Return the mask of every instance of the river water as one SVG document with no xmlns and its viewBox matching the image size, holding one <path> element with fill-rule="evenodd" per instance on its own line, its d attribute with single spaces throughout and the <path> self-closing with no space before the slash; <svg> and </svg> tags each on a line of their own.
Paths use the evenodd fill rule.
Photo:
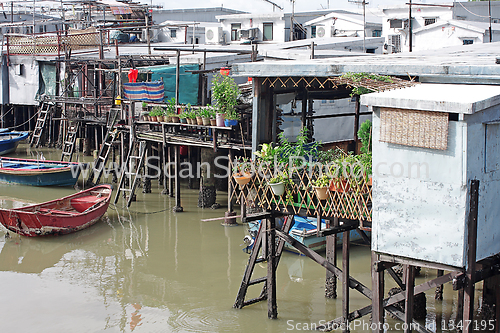
<svg viewBox="0 0 500 333">
<path fill-rule="evenodd" d="M 325 299 L 324 294 L 325 269 L 308 258 L 287 252 L 282 256 L 277 273 L 278 320 L 267 319 L 267 305 L 266 301 L 238 310 L 232 308 L 248 258 L 242 247 L 243 237 L 247 234 L 246 226 L 222 227 L 220 221 L 204 222 L 200 220 L 223 216 L 225 208 L 214 210 L 196 208 L 198 192 L 182 187 L 182 199 L 183 213 L 171 213 L 175 199 L 160 194 L 161 188 L 153 181 L 151 194 L 143 194 L 141 188 L 137 190 L 137 201 L 133 202 L 129 210 L 123 208 L 123 198 L 115 207 L 112 203 L 100 222 L 85 230 L 70 235 L 40 238 L 27 238 L 12 234 L 6 239 L 6 230 L 0 226 L 0 280 L 3 287 L 0 298 L 0 311 L 3 315 L 1 332 L 253 332 L 276 332 L 299 331 L 312 328 L 314 324 L 341 316 L 342 311 L 341 288 L 338 299 Z M 30 202 L 41 202 L 75 193 L 74 188 L 40 188 L 14 185 L 0 184 L 0 207 L 15 207 Z M 427 293 L 427 317 L 424 323 L 433 331 L 446 331 L 441 322 L 455 319 L 457 294 L 446 284 L 444 301 L 434 301 L 434 289 Z M 351 275 L 370 288 L 370 249 L 366 246 L 351 246 Z M 32 150 L 22 144 L 14 157 L 36 156 L 36 152 L 42 152 L 47 159 L 59 159 L 60 151 L 46 149 Z M 369 300 L 355 291 L 351 291 L 350 311 L 369 305 Z M 366 316 L 355 326 L 354 332 L 365 332 L 370 319 Z M 417 278 L 416 284 L 435 277 L 436 271 L 424 270 L 422 276 Z M 266 265 L 256 267 L 253 277 L 265 276 Z M 261 285 L 250 287 L 249 298 L 260 293 Z M 227 200 L 226 193 L 218 193 L 219 202 L 224 205 Z M 397 322 L 388 318 L 391 330 L 398 331 Z M 387 290 L 395 285 L 386 274 Z"/>
</svg>

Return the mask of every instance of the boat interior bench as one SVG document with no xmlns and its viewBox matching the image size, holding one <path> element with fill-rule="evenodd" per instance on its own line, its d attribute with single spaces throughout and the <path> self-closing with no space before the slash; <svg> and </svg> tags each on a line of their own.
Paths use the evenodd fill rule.
<svg viewBox="0 0 500 333">
<path fill-rule="evenodd" d="M 63 211 L 58 210 L 54 209 L 43 208 L 39 208 L 38 211 L 42 213 L 51 214 L 71 215 L 75 215 L 79 214 L 77 212 Z"/>
</svg>

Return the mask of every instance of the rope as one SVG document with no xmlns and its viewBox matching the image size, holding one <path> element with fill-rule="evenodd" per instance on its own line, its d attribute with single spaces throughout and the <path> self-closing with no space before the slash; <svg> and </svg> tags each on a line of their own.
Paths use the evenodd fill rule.
<svg viewBox="0 0 500 333">
<path fill-rule="evenodd" d="M 3 119 L 6 115 L 12 111 L 13 111 L 14 108 L 12 106 L 7 112 L 6 111 L 2 117 L 0 117 L 0 119 Z"/>
<path fill-rule="evenodd" d="M 36 116 L 39 114 L 37 113 L 35 113 L 31 118 L 24 122 L 24 123 L 9 127 L 9 129 L 17 128 L 18 127 L 22 126 L 30 121 Z"/>
<path fill-rule="evenodd" d="M 159 213 L 167 211 L 171 209 L 172 208 L 167 208 L 162 210 L 151 212 L 144 212 L 134 211 L 127 209 L 127 210 L 129 213 L 142 214 L 146 215 Z M 118 212 L 118 208 L 117 210 L 116 205 L 113 205 L 116 207 L 111 207 L 110 205 L 111 208 Z"/>
</svg>

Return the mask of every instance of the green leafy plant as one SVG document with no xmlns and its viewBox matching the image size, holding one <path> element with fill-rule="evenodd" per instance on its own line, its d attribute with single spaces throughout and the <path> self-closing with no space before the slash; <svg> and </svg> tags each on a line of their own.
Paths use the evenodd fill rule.
<svg viewBox="0 0 500 333">
<path fill-rule="evenodd" d="M 296 142 L 294 143 L 290 142 L 285 136 L 283 132 L 279 134 L 278 138 L 279 140 L 280 154 L 279 161 L 283 163 L 288 163 L 291 157 L 299 157 L 310 158 L 315 161 L 318 157 L 318 149 L 320 146 L 320 142 L 309 142 L 308 131 L 306 127 L 303 127 L 300 131 L 299 135 L 296 138 Z M 294 159 L 294 166 L 301 166 L 302 160 L 300 159 Z"/>
<path fill-rule="evenodd" d="M 362 144 L 362 146 L 359 150 L 363 153 L 368 153 L 372 151 L 372 124 L 370 120 L 367 120 L 361 124 L 360 128 L 357 133 L 360 140 Z"/>
<path fill-rule="evenodd" d="M 252 173 L 252 165 L 250 159 L 246 157 L 237 157 L 234 164 L 233 165 L 233 173 L 239 175 Z"/>
<path fill-rule="evenodd" d="M 342 75 L 341 78 L 349 79 L 353 82 L 356 83 L 363 81 L 372 81 L 387 82 L 392 83 L 393 81 L 390 76 L 385 76 L 369 73 L 360 72 L 362 73 L 355 73 L 349 72 Z M 374 90 L 361 86 L 354 86 L 352 91 L 350 95 L 352 97 L 356 95 L 361 95 L 373 92 Z"/>
<path fill-rule="evenodd" d="M 327 176 L 327 175 L 323 175 L 319 177 L 314 181 L 312 182 L 313 186 L 318 187 L 328 187 L 330 183 L 330 177 Z"/>
<path fill-rule="evenodd" d="M 268 184 L 276 184 L 283 183 L 285 188 L 285 202 L 287 203 L 291 203 L 293 202 L 292 189 L 292 184 L 293 184 L 287 172 L 285 170 L 284 172 L 280 172 L 276 174 L 268 180 Z"/>
<path fill-rule="evenodd" d="M 274 161 L 274 156 L 279 155 L 280 151 L 280 148 L 276 148 L 271 145 L 273 144 L 269 144 L 265 143 L 261 145 L 261 149 L 258 151 L 254 152 L 254 153 L 260 160 L 265 161 Z"/>
<path fill-rule="evenodd" d="M 345 155 L 345 152 L 341 149 L 337 147 L 336 148 L 324 151 L 318 151 L 318 162 L 319 162 L 325 165 L 333 162 L 341 158 Z"/>
<path fill-rule="evenodd" d="M 207 108 L 202 108 L 199 113 L 202 118 L 210 118 L 211 113 L 209 109 Z"/>
<path fill-rule="evenodd" d="M 239 119 L 239 116 L 235 108 L 238 102 L 239 91 L 238 87 L 233 78 L 226 75 L 216 74 L 212 81 L 212 96 L 214 100 L 216 106 L 220 113 L 224 113 L 226 115 L 226 119 Z"/>
<path fill-rule="evenodd" d="M 156 106 L 150 111 L 149 115 L 153 117 L 162 116 L 163 116 L 164 110 L 160 106 Z"/>
<path fill-rule="evenodd" d="M 148 103 L 143 101 L 141 104 L 142 106 L 142 108 L 148 108 Z"/>
<path fill-rule="evenodd" d="M 167 107 L 167 115 L 172 116 L 176 114 L 176 102 L 175 98 L 171 98 L 168 102 Z"/>
</svg>

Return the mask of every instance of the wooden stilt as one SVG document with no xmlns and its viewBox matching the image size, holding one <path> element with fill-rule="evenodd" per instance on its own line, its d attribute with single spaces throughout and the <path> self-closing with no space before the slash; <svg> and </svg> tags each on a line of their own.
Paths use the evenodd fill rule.
<svg viewBox="0 0 500 333">
<path fill-rule="evenodd" d="M 168 159 L 168 171 L 169 175 L 168 182 L 168 192 L 170 197 L 174 197 L 174 177 L 172 176 L 173 172 L 172 161 L 172 148 L 174 148 L 170 145 L 169 144 L 167 149 Z"/>
<path fill-rule="evenodd" d="M 161 145 L 162 149 L 162 167 L 161 167 L 163 179 L 163 189 L 161 193 L 162 194 L 164 195 L 169 194 L 168 184 L 169 180 L 167 176 L 168 175 L 169 177 L 169 174 L 167 164 L 167 154 L 166 133 L 166 129 L 164 125 L 162 125 L 162 141 Z"/>
<path fill-rule="evenodd" d="M 495 307 L 496 311 L 495 318 L 496 318 L 495 323 L 495 333 L 500 333 L 500 283 L 498 283 L 495 288 L 495 293 L 496 297 L 495 302 Z M 497 276 L 497 281 L 500 280 Z"/>
<path fill-rule="evenodd" d="M 183 211 L 183 207 L 181 205 L 180 181 L 180 146 L 175 146 L 174 150 L 175 172 L 175 200 L 176 204 L 174 208 L 175 213 L 176 212 L 181 212 Z"/>
<path fill-rule="evenodd" d="M 405 265 L 406 275 L 405 286 L 406 284 L 405 297 L 405 321 L 404 319 L 405 324 L 404 333 L 408 333 L 412 332 L 413 309 L 414 301 L 414 285 L 415 271 L 415 267 L 411 265 Z"/>
<path fill-rule="evenodd" d="M 349 259 L 350 233 L 350 231 L 343 232 L 342 257 L 342 287 L 343 291 L 342 300 L 342 314 L 344 327 L 342 332 L 349 332 L 348 328 L 349 318 Z"/>
<path fill-rule="evenodd" d="M 464 298 L 463 321 L 464 325 L 463 330 L 464 333 L 468 333 L 473 331 L 473 325 L 471 324 L 473 319 L 475 280 L 473 276 L 475 272 L 476 260 L 477 225 L 478 207 L 478 198 L 479 180 L 472 180 L 470 184 L 470 193 L 468 227 L 468 243 L 467 260 L 466 281 L 466 285 L 464 289 Z"/>
<path fill-rule="evenodd" d="M 276 252 L 275 243 L 276 238 L 275 229 L 275 218 L 270 218 L 266 219 L 267 225 L 267 258 L 267 292 L 268 314 L 269 319 L 277 319 L 277 311 L 276 288 L 276 275 L 275 256 Z"/>
<path fill-rule="evenodd" d="M 438 286 L 435 291 L 435 299 L 438 300 L 443 300 L 443 293 L 444 285 L 440 285 L 442 286 Z M 443 270 L 437 270 L 437 277 L 443 276 L 444 272 Z"/>
<path fill-rule="evenodd" d="M 335 266 L 337 266 L 336 249 L 337 235 L 336 233 L 331 235 L 326 236 L 326 260 Z M 337 279 L 335 275 L 330 271 L 326 269 L 326 276 L 325 297 L 330 298 L 337 299 Z M 329 220 L 328 224 L 333 223 L 333 226 L 338 226 L 339 222 L 337 217 L 331 223 Z M 327 225 L 327 228 L 330 228 L 330 225 Z"/>
<path fill-rule="evenodd" d="M 372 325 L 373 323 L 372 330 L 375 333 L 383 333 L 384 315 L 384 308 L 383 304 L 384 292 L 384 272 L 383 268 L 379 264 L 378 255 L 372 251 L 372 270 L 371 274 L 372 278 Z"/>
</svg>

